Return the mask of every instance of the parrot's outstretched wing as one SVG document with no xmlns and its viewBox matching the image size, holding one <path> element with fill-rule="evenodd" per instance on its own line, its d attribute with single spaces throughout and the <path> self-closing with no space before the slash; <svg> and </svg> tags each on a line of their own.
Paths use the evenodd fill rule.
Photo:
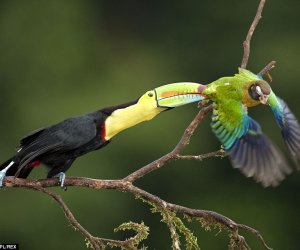
<svg viewBox="0 0 300 250">
<path fill-rule="evenodd" d="M 269 97 L 268 102 L 273 112 L 277 122 L 281 130 L 281 133 L 285 143 L 286 144 L 293 159 L 298 169 L 300 169 L 300 127 L 298 122 L 296 118 L 287 105 L 283 100 L 279 98 L 272 92 Z"/>
<path fill-rule="evenodd" d="M 265 186 L 275 186 L 289 174 L 291 170 L 282 154 L 266 135 L 264 135 L 259 124 L 247 115 L 247 109 L 241 104 L 243 103 L 233 100 L 221 101 L 223 102 L 214 103 L 214 108 L 211 125 L 214 132 L 223 145 L 227 154 L 228 154 L 233 165 L 233 167 L 240 169 L 242 173 L 249 177 L 254 177 L 256 181 L 261 182 Z"/>
</svg>

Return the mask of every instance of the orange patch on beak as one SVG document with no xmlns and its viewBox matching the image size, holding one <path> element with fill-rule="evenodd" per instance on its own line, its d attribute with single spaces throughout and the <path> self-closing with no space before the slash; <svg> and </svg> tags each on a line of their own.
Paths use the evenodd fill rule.
<svg viewBox="0 0 300 250">
<path fill-rule="evenodd" d="M 177 91 L 166 91 L 161 93 L 161 97 L 164 98 L 175 96 L 181 94 Z"/>
</svg>

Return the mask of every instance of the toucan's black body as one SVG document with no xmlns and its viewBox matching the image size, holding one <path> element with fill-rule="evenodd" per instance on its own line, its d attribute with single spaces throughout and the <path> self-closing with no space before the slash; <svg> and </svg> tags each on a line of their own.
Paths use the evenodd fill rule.
<svg viewBox="0 0 300 250">
<path fill-rule="evenodd" d="M 137 101 L 106 108 L 88 114 L 67 119 L 57 124 L 36 130 L 23 137 L 20 141 L 19 150 L 13 157 L 0 166 L 0 171 L 1 170 L 13 161 L 14 165 L 7 171 L 6 176 L 15 176 L 21 178 L 25 178 L 29 175 L 33 168 L 41 163 L 47 166 L 49 170 L 47 178 L 51 178 L 61 172 L 67 171 L 76 158 L 91 151 L 97 150 L 107 145 L 111 141 L 104 138 L 105 128 L 105 121 L 107 118 L 114 110 L 127 107 L 135 103 Z"/>
<path fill-rule="evenodd" d="M 57 124 L 36 130 L 27 135 L 20 140 L 19 149 L 15 155 L 0 166 L 0 189 L 3 185 L 4 176 L 15 176 L 21 178 L 27 178 L 34 167 L 44 163 L 49 169 L 48 178 L 58 175 L 61 187 L 63 187 L 65 178 L 65 174 L 76 158 L 92 151 L 97 150 L 107 145 L 114 136 L 124 130 L 142 122 L 150 120 L 160 113 L 167 110 L 203 99 L 198 93 L 199 84 L 185 82 L 164 85 L 148 91 L 141 96 L 137 100 L 123 104 L 106 108 L 84 115 L 67 119 Z"/>
</svg>

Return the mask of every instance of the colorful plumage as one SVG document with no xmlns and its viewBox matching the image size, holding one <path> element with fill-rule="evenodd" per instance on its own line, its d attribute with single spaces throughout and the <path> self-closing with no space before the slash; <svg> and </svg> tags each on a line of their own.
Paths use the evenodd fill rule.
<svg viewBox="0 0 300 250">
<path fill-rule="evenodd" d="M 258 105 L 260 103 L 269 105 L 274 113 L 277 123 L 280 127 L 283 138 L 295 163 L 299 167 L 298 162 L 300 158 L 300 129 L 298 121 L 290 110 L 285 102 L 276 96 L 267 82 L 263 80 L 261 76 L 256 75 L 245 69 L 239 69 L 239 73 L 234 76 L 221 78 L 209 84 L 199 86 L 199 92 L 208 99 L 213 101 L 213 111 L 211 127 L 213 131 L 222 144 L 234 167 L 240 169 L 246 176 L 254 178 L 265 186 L 276 186 L 288 174 L 293 170 L 289 166 L 283 155 L 271 141 L 263 132 L 259 124 L 248 115 L 247 108 Z"/>
</svg>

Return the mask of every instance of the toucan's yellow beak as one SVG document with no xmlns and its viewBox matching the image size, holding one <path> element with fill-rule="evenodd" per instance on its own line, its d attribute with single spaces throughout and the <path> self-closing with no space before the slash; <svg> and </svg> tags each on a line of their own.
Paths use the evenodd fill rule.
<svg viewBox="0 0 300 250">
<path fill-rule="evenodd" d="M 188 82 L 182 82 L 180 83 L 176 83 L 164 85 L 160 87 L 154 89 L 156 95 L 157 107 L 168 108 L 173 108 L 194 102 L 202 101 L 205 98 L 199 94 L 199 87 L 202 85 L 200 84 Z"/>
<path fill-rule="evenodd" d="M 105 121 L 105 139 L 110 140 L 114 136 L 120 132 L 139 123 L 150 120 L 163 111 L 183 105 L 199 101 L 205 99 L 205 96 L 201 95 L 202 91 L 205 86 L 197 83 L 181 82 L 183 83 L 175 83 L 161 86 L 147 92 L 140 97 L 137 101 L 128 105 L 124 107 L 119 108 L 115 110 L 110 114 Z"/>
</svg>

